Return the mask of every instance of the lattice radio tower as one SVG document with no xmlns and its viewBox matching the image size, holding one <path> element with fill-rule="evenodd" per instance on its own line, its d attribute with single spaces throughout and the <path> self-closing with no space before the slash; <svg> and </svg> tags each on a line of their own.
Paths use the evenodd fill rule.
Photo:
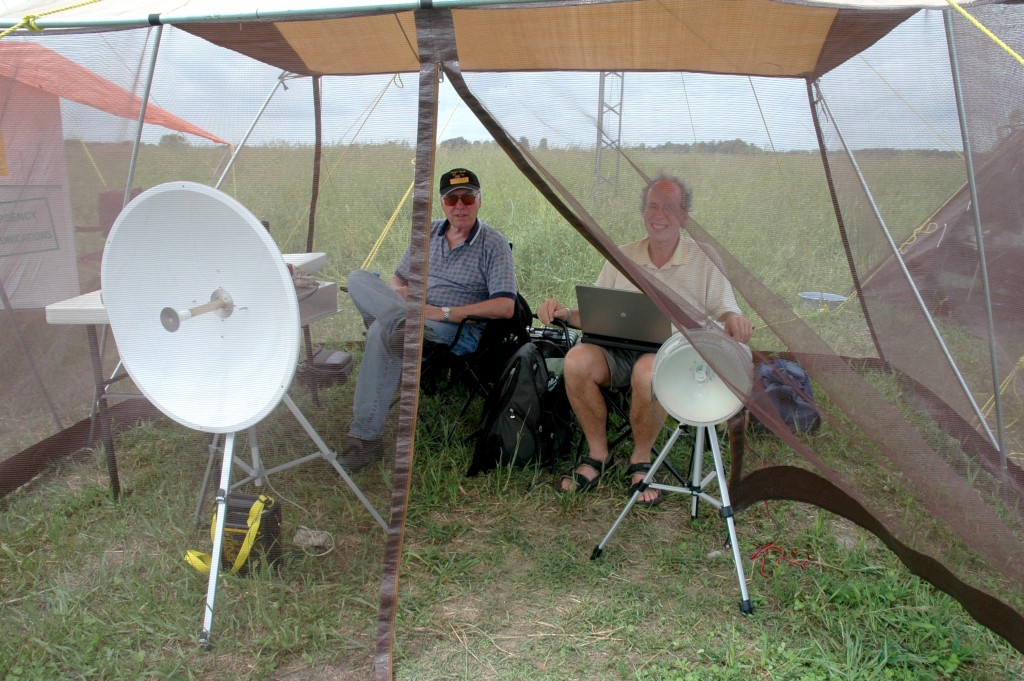
<svg viewBox="0 0 1024 681">
<path fill-rule="evenodd" d="M 621 123 L 624 95 L 624 72 L 601 71 L 599 78 L 599 95 L 597 125 L 597 139 L 595 165 L 595 190 L 607 184 L 617 187 L 619 182 L 620 160 Z M 610 152 L 609 157 L 604 156 L 606 149 Z"/>
</svg>

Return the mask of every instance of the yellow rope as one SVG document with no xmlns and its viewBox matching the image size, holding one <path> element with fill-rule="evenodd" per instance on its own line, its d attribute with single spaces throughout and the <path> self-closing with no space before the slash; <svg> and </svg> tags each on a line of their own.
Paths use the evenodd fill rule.
<svg viewBox="0 0 1024 681">
<path fill-rule="evenodd" d="M 370 251 L 360 268 L 365 270 L 369 268 L 378 251 L 379 251 L 392 226 L 395 222 L 402 208 L 412 192 L 416 180 L 410 183 L 410 184 L 401 200 L 393 212 L 388 222 Z M 415 160 L 411 161 L 414 165 Z"/>
<path fill-rule="evenodd" d="M 905 255 L 908 248 L 914 244 L 922 233 L 927 234 L 931 234 L 938 230 L 938 224 L 934 221 L 930 221 L 925 223 L 924 223 L 914 230 L 912 234 L 898 247 L 899 252 Z"/>
<path fill-rule="evenodd" d="M 85 140 L 85 135 L 81 134 L 80 129 L 74 117 L 69 117 L 69 123 L 80 144 L 85 155 L 97 174 L 104 190 L 108 189 L 108 185 L 94 156 L 91 152 Z"/>
<path fill-rule="evenodd" d="M 44 30 L 36 25 L 36 20 L 42 17 L 49 15 L 99 2 L 101 0 L 85 0 L 81 2 L 63 7 L 53 9 L 36 14 L 29 14 L 24 17 L 21 22 L 0 33 L 0 39 L 22 28 L 26 29 L 33 32 L 41 32 Z"/>
<path fill-rule="evenodd" d="M 748 83 L 758 111 L 765 132 L 768 140 L 779 176 L 783 181 L 783 185 L 785 189 L 788 203 L 795 213 L 795 203 L 790 184 L 782 168 L 781 163 L 780 155 L 777 151 L 758 96 L 753 82 L 752 77 L 748 76 Z"/>
<path fill-rule="evenodd" d="M 1004 395 L 1007 391 L 1007 389 L 1012 387 L 1013 394 L 1017 399 L 1018 405 L 1022 402 L 1021 397 L 1017 391 L 1016 386 L 1016 377 L 1018 373 L 1024 369 L 1024 355 L 1016 363 L 1013 369 L 1000 385 L 999 394 Z M 995 395 L 992 395 L 985 403 L 980 410 L 984 417 L 988 417 L 995 405 Z M 1024 453 L 1018 452 L 1011 452 L 1007 455 L 1012 459 L 1024 462 Z M 1007 429 L 1014 427 L 1021 420 L 1019 416 L 1005 425 Z M 977 427 L 979 422 L 976 418 L 972 420 L 972 426 Z"/>
<path fill-rule="evenodd" d="M 965 10 L 954 0 L 947 0 L 948 3 L 969 21 L 985 35 L 998 45 L 1022 65 L 1024 65 L 1024 59 L 1002 41 L 989 30 L 985 27 Z"/>
<path fill-rule="evenodd" d="M 932 132 L 947 145 L 948 148 L 955 153 L 960 159 L 964 158 L 958 146 L 946 138 L 938 127 L 932 124 L 898 89 L 861 54 L 859 58 L 875 75 L 881 82 L 885 84 L 896 97 Z"/>
<path fill-rule="evenodd" d="M 1001 383 L 999 393 L 1000 395 L 1004 394 L 1011 383 L 1015 381 L 1016 376 L 1020 371 L 1024 370 L 1024 356 L 1018 359 L 1013 369 Z M 988 416 L 994 406 L 995 400 L 994 394 L 986 401 L 981 410 L 984 415 Z"/>
<path fill-rule="evenodd" d="M 368 106 L 366 110 L 358 117 L 354 121 L 342 135 L 340 139 L 344 140 L 354 128 L 358 126 L 348 143 L 352 145 L 383 98 L 390 87 L 397 80 L 397 75 L 391 78 Z M 326 159 L 322 164 L 326 169 L 322 177 L 322 184 L 331 182 L 335 171 L 347 154 L 347 150 L 341 152 L 332 165 L 327 165 Z M 284 237 L 285 242 L 294 237 L 301 225 L 302 212 L 300 211 L 292 222 L 292 228 Z"/>
<path fill-rule="evenodd" d="M 385 239 L 396 220 L 402 208 L 407 201 L 414 187 L 415 179 L 410 184 L 401 200 L 393 212 L 388 222 L 364 261 L 360 268 L 365 270 L 369 268 L 373 260 L 380 249 Z M 439 136 L 443 135 L 462 102 L 459 100 L 451 111 L 447 119 L 441 128 Z M 469 83 L 471 85 L 476 76 L 474 74 Z M 415 158 L 410 161 L 415 165 Z"/>
</svg>

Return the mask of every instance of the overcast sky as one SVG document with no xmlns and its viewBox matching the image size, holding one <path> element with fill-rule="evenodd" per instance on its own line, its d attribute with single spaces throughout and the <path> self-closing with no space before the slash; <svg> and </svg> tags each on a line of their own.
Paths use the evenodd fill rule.
<svg viewBox="0 0 1024 681">
<path fill-rule="evenodd" d="M 628 73 L 622 81 L 606 81 L 613 93 L 605 99 L 617 107 L 617 83 L 622 82 L 621 117 L 607 116 L 604 127 L 626 145 L 741 139 L 765 148 L 806 149 L 816 147 L 803 81 L 695 75 Z M 903 147 L 947 148 L 959 143 L 955 112 L 949 90 L 949 64 L 939 11 L 912 18 L 914 32 L 925 28 L 924 38 L 911 43 L 889 40 L 836 70 L 857 96 L 845 98 L 826 87 L 826 96 L 851 145 L 879 146 L 879 131 L 885 132 L 891 145 Z M 208 43 L 170 27 L 164 30 L 152 96 L 154 102 L 232 143 L 240 142 L 277 82 L 279 71 Z M 466 74 L 473 90 L 517 138 L 524 135 L 535 142 L 544 137 L 553 145 L 594 145 L 599 110 L 598 73 L 545 76 L 529 74 Z M 372 142 L 414 139 L 417 79 L 414 75 L 324 79 L 324 128 L 326 141 L 357 140 Z M 142 49 L 143 30 L 51 39 L 42 42 L 98 73 L 131 88 L 134 73 L 148 51 Z M 278 88 L 248 143 L 255 144 L 278 141 L 308 144 L 312 139 L 310 80 L 297 78 Z M 440 90 L 439 138 L 490 139 L 488 134 L 445 81 Z M 86 129 L 89 113 L 71 106 L 72 128 Z M 147 131 L 146 142 L 157 141 L 167 130 Z M 897 36 L 913 34 L 911 30 L 898 29 Z"/>
</svg>

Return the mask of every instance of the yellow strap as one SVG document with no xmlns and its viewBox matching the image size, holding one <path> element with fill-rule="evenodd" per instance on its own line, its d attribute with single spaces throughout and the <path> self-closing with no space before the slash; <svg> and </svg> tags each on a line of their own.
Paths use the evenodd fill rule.
<svg viewBox="0 0 1024 681">
<path fill-rule="evenodd" d="M 208 553 L 204 553 L 197 550 L 188 550 L 184 557 L 187 563 L 204 575 L 208 575 L 211 568 L 211 555 Z"/>
<path fill-rule="evenodd" d="M 232 566 L 229 571 L 236 574 L 245 563 L 257 538 L 264 509 L 273 506 L 274 500 L 265 495 L 261 495 L 251 506 L 247 520 L 247 530 L 246 535 Z M 194 550 L 188 550 L 184 557 L 187 562 L 202 574 L 209 574 L 212 560 L 210 554 Z M 215 509 L 211 525 L 211 540 L 215 539 L 215 532 L 217 520 L 217 512 Z"/>
<path fill-rule="evenodd" d="M 235 574 L 246 562 L 257 537 L 264 508 L 273 504 L 273 501 L 264 495 L 260 495 L 259 499 L 251 506 L 247 522 L 247 532 L 245 538 L 233 565 L 231 572 Z"/>
</svg>

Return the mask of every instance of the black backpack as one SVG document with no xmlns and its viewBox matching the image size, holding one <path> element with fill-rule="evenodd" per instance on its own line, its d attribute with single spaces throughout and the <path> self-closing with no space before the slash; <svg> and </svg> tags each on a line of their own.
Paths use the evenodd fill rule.
<svg viewBox="0 0 1024 681">
<path fill-rule="evenodd" d="M 777 358 L 768 362 L 762 362 L 756 367 L 753 399 L 777 413 L 793 433 L 812 433 L 818 430 L 821 420 L 819 412 L 815 402 L 810 378 L 802 366 L 794 360 Z M 767 428 L 754 418 L 752 424 L 756 432 L 768 432 Z"/>
<path fill-rule="evenodd" d="M 558 360 L 564 357 L 565 350 L 550 340 L 537 339 L 522 346 L 506 364 L 495 387 L 484 404 L 481 428 L 478 432 L 473 458 L 467 476 L 489 471 L 501 465 L 523 467 L 534 463 L 549 464 L 561 453 L 569 450 L 573 436 L 574 420 L 560 371 L 553 373 L 548 371 L 547 360 Z"/>
</svg>

